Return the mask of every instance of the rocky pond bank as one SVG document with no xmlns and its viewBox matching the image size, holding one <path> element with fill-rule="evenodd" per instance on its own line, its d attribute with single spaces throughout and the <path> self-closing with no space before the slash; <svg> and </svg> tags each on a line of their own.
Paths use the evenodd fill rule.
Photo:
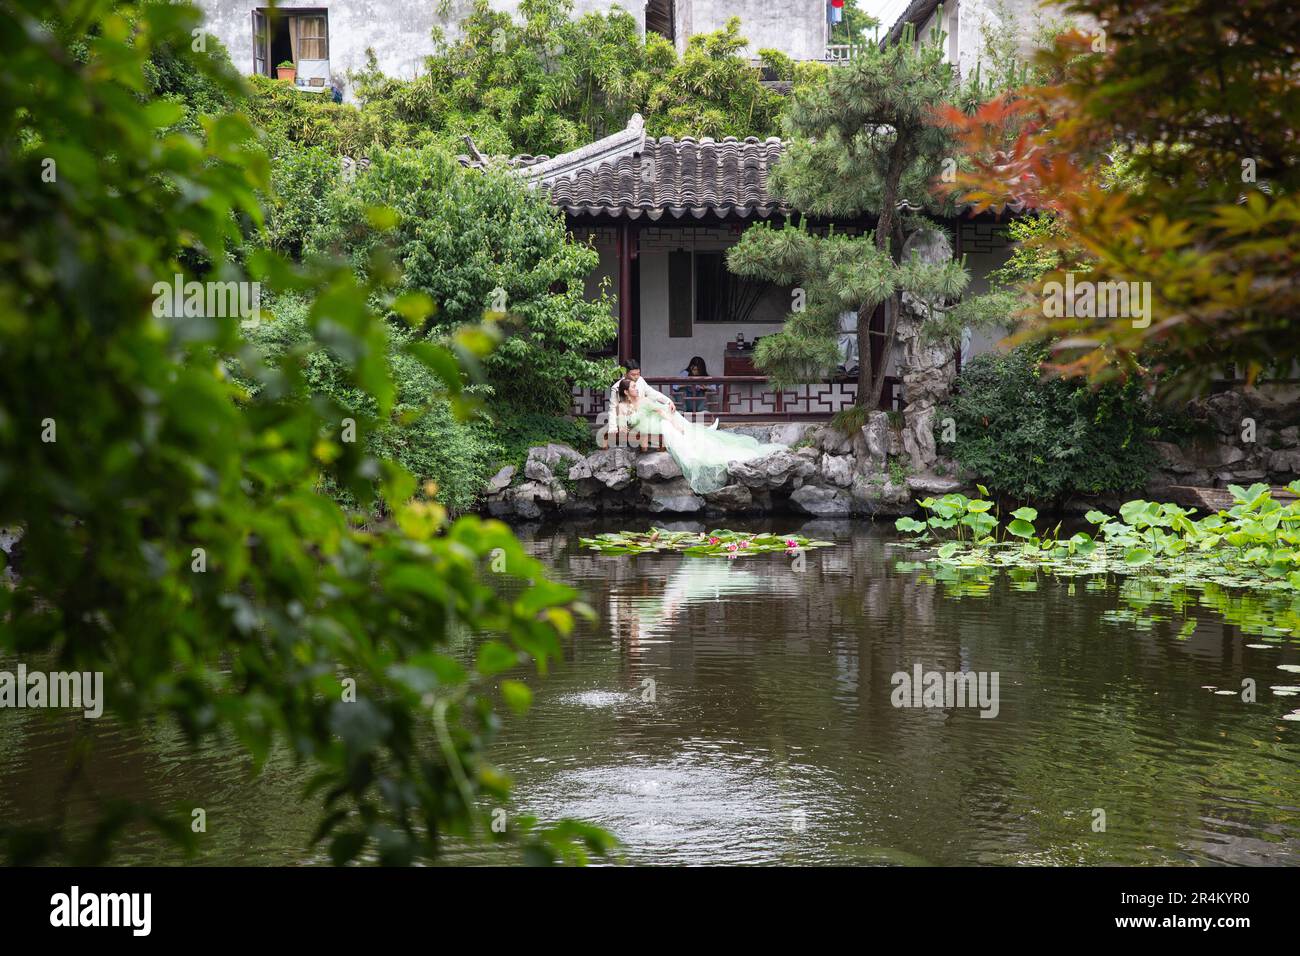
<svg viewBox="0 0 1300 956">
<path fill-rule="evenodd" d="M 738 426 L 732 430 L 784 447 L 762 457 L 730 466 L 728 484 L 708 496 L 694 493 L 668 452 L 609 446 L 585 455 L 566 445 L 552 444 L 531 448 L 523 468 L 505 467 L 491 480 L 485 502 L 487 513 L 500 518 L 534 521 L 550 516 L 588 516 L 630 513 L 701 515 L 786 513 L 823 517 L 837 516 L 894 517 L 915 512 L 915 498 L 961 490 L 974 486 L 945 470 L 942 460 L 933 472 L 908 476 L 896 463 L 904 453 L 903 440 L 884 412 L 875 414 L 859 431 L 849 436 L 822 423 Z"/>
<path fill-rule="evenodd" d="M 848 435 L 824 422 L 737 426 L 732 430 L 784 447 L 763 457 L 731 466 L 728 485 L 707 496 L 694 493 L 668 452 L 630 447 L 607 447 L 586 455 L 565 444 L 532 447 L 522 468 L 502 467 L 486 488 L 483 510 L 496 517 L 521 521 L 634 513 L 715 516 L 729 514 L 790 514 L 817 517 L 891 518 L 916 513 L 916 499 L 953 492 L 973 493 L 975 480 L 923 439 L 929 434 L 929 422 L 910 428 L 887 412 L 874 412 L 860 430 Z M 1095 505 L 1113 510 L 1131 497 L 1168 498 L 1173 486 L 1219 487 L 1260 482 L 1283 486 L 1300 475 L 1300 401 L 1289 396 L 1283 401 L 1248 388 L 1213 395 L 1189 404 L 1189 413 L 1200 424 L 1198 437 L 1178 443 L 1153 442 L 1154 462 L 1146 488 L 1123 494 L 1078 497 L 1062 503 L 1061 511 L 1081 513 Z M 931 463 L 922 471 L 910 464 L 919 460 Z"/>
</svg>

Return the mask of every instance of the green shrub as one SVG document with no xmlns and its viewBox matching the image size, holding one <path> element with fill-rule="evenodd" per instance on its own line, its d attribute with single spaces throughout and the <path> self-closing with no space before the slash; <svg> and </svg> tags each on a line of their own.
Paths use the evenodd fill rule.
<svg viewBox="0 0 1300 956">
<path fill-rule="evenodd" d="M 569 240 L 563 215 L 545 198 L 504 173 L 466 170 L 438 148 L 384 150 L 373 154 L 370 169 L 358 172 L 349 187 L 332 192 L 328 220 L 314 235 L 309 249 L 348 256 L 360 272 L 370 268 L 376 253 L 389 249 L 401 269 L 404 290 L 425 294 L 438 309 L 424 331 L 437 336 L 496 312 L 506 337 L 484 366 L 496 393 L 504 397 L 525 389 L 530 407 L 557 415 L 568 413 L 572 385 L 605 385 L 618 374 L 612 363 L 585 357 L 614 339 L 617 327 L 607 298 L 589 301 L 584 297 L 585 279 L 599 262 L 595 249 Z M 370 211 L 379 206 L 395 210 L 391 230 L 376 230 Z"/>
<path fill-rule="evenodd" d="M 301 145 L 321 147 L 334 154 L 358 157 L 368 155 L 371 150 L 409 141 L 409 132 L 405 127 L 388 122 L 380 115 L 345 104 L 336 104 L 328 97 L 301 93 L 291 85 L 261 76 L 248 77 L 251 91 L 245 106 L 252 121 L 273 141 L 287 141 Z"/>
<path fill-rule="evenodd" d="M 521 466 L 526 458 L 528 448 L 554 442 L 566 444 L 583 453 L 591 451 L 594 445 L 591 427 L 587 422 L 507 406 L 490 408 L 487 419 L 477 427 L 493 437 L 497 446 L 497 464 Z"/>
<path fill-rule="evenodd" d="M 503 706 L 526 711 L 533 692 L 516 678 L 526 660 L 544 671 L 579 614 L 591 613 L 497 522 L 466 518 L 450 524 L 401 466 L 369 456 L 340 429 L 341 409 L 299 382 L 307 358 L 332 382 L 353 382 L 381 422 L 411 389 L 393 382 L 388 323 L 369 307 L 388 291 L 330 263 L 297 268 L 264 249 L 239 261 L 240 222 L 262 220 L 258 199 L 271 185 L 257 132 L 238 108 L 202 118 L 203 136 L 173 136 L 187 109 L 164 94 L 148 99 L 149 53 L 174 42 L 175 76 L 193 74 L 234 99 L 240 88 L 220 63 L 187 42 L 202 20 L 190 4 L 15 0 L 0 6 L 0 121 L 7 132 L 0 153 L 0 465 L 0 526 L 26 528 L 18 573 L 0 592 L 0 655 L 102 674 L 107 733 L 86 732 L 80 716 L 49 725 L 68 742 L 49 753 L 63 768 L 59 790 L 21 814 L 0 813 L 0 858 L 9 863 L 105 864 L 116 847 L 137 845 L 147 827 L 193 855 L 206 845 L 191 829 L 190 799 L 160 804 L 101 768 L 113 759 L 113 735 L 183 740 L 195 767 L 236 745 L 244 756 L 230 765 L 259 772 L 274 754 L 287 754 L 303 780 L 302 808 L 335 864 L 361 859 L 393 865 L 433 859 L 451 836 L 518 841 L 530 862 L 582 860 L 611 846 L 606 833 L 568 820 L 540 830 L 534 818 L 514 813 L 504 833 L 494 832 L 493 808 L 511 805 L 508 779 L 486 761 Z M 280 361 L 253 362 L 235 316 L 169 315 L 154 287 L 182 278 L 265 282 L 268 290 L 296 288 L 311 304 L 300 312 L 306 339 L 287 326 L 266 330 Z M 316 490 L 323 470 L 363 500 L 381 482 L 394 520 L 364 530 Z M 483 347 L 453 352 L 422 341 L 417 354 L 438 376 L 419 396 L 457 395 Z M 197 248 L 210 272 L 194 273 L 183 262 Z M 25 731 L 4 715 L 6 744 Z M 47 158 L 57 163 L 57 180 L 41 181 Z M 472 638 L 478 647 L 472 662 L 461 649 Z"/>
<path fill-rule="evenodd" d="M 326 216 L 330 194 L 340 183 L 341 159 L 330 150 L 319 146 L 305 146 L 286 140 L 272 141 L 270 145 L 272 195 L 267 200 L 266 235 L 257 241 L 284 255 L 300 260 L 314 233 Z"/>
<path fill-rule="evenodd" d="M 1150 443 L 1159 433 L 1151 424 L 1150 404 L 1137 380 L 1094 390 L 1080 383 L 1045 376 L 1039 367 L 1044 353 L 1029 346 L 1005 354 L 993 353 L 977 357 L 962 370 L 953 399 L 936 413 L 934 431 L 938 448 L 973 473 L 991 489 L 1020 499 L 1056 501 L 1075 493 L 1119 492 L 1142 488 L 1155 458 Z M 955 442 L 944 443 L 944 419 L 951 417 L 955 423 Z"/>
<path fill-rule="evenodd" d="M 347 364 L 313 338 L 307 320 L 307 304 L 296 297 L 282 297 L 273 304 L 271 318 L 248 332 L 248 339 L 267 364 L 279 363 L 288 352 L 298 353 L 303 375 L 300 402 L 323 396 L 361 422 L 372 422 L 368 427 L 359 426 L 358 436 L 367 454 L 402 464 L 421 484 L 432 480 L 437 486 L 436 499 L 455 514 L 473 509 L 502 452 L 491 428 L 478 421 L 457 419 L 437 377 L 403 349 L 415 334 L 389 323 L 387 365 L 396 390 L 392 411 L 380 420 L 373 397 L 353 383 Z M 354 496 L 326 478 L 321 487 L 350 508 L 357 504 Z"/>
</svg>

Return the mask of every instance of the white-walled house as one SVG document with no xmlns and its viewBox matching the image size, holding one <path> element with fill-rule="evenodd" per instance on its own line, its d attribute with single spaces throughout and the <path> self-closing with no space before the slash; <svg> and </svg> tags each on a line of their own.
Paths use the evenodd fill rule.
<svg viewBox="0 0 1300 956">
<path fill-rule="evenodd" d="M 646 378 L 666 391 L 682 387 L 681 376 L 693 356 L 703 358 L 713 387 L 704 409 L 730 420 L 821 419 L 853 404 L 857 387 L 856 330 L 841 337 L 843 367 L 824 380 L 777 392 L 754 366 L 752 347 L 757 339 L 780 330 L 793 305 L 793 290 L 741 279 L 725 269 L 725 253 L 751 224 L 766 220 L 780 224 L 795 212 L 768 191 L 768 175 L 785 150 L 780 138 L 647 138 L 641 116 L 635 115 L 624 130 L 557 157 L 520 156 L 506 162 L 515 175 L 546 193 L 563 211 L 574 238 L 590 242 L 599 254 L 599 266 L 586 282 L 593 299 L 602 287 L 611 292 L 619 329 L 615 353 L 620 362 L 637 359 Z M 945 223 L 974 278 L 971 293 L 984 291 L 987 272 L 1005 261 L 1009 246 L 994 217 L 965 215 Z M 901 409 L 905 399 L 892 357 L 877 351 L 871 357 L 878 372 L 887 375 L 885 405 Z M 593 419 L 604 410 L 608 395 L 599 389 L 575 393 L 575 412 Z M 875 226 L 873 216 L 833 222 L 837 234 L 862 234 Z M 469 168 L 493 162 L 480 155 L 460 157 Z M 809 219 L 810 230 L 823 231 L 833 223 Z M 975 342 L 968 355 L 992 347 L 991 340 Z M 882 307 L 875 320 L 882 329 L 887 321 Z"/>
<path fill-rule="evenodd" d="M 944 61 L 954 65 L 962 78 L 971 77 L 978 67 L 985 71 L 991 67 L 988 43 L 990 37 L 1011 39 L 1021 58 L 1028 58 L 1040 33 L 1067 20 L 1062 7 L 1047 5 L 1039 0 L 882 0 L 877 0 L 875 14 L 882 19 L 881 40 L 888 43 L 899 42 L 908 24 L 913 27 L 913 43 L 930 43 L 933 29 L 940 28 L 946 35 L 944 42 Z M 1073 14 L 1071 18 L 1083 29 L 1086 20 Z M 859 4 L 869 9 L 872 3 Z"/>
<path fill-rule="evenodd" d="M 381 73 L 406 80 L 422 72 L 424 59 L 434 52 L 433 30 L 453 38 L 461 22 L 472 13 L 475 0 L 280 0 L 275 9 L 257 0 L 194 0 L 205 16 L 205 28 L 225 44 L 237 69 L 250 74 L 274 75 L 277 64 L 291 60 L 297 68 L 296 85 L 304 92 L 328 93 L 335 82 L 350 99 L 348 72 L 365 69 L 369 51 L 373 51 Z M 669 38 L 681 53 L 691 36 L 721 29 L 731 16 L 739 16 L 751 57 L 764 48 L 776 49 L 797 60 L 824 59 L 827 55 L 829 0 L 573 0 L 573 17 L 622 9 L 634 18 L 643 34 L 647 29 Z M 518 16 L 519 0 L 491 0 L 491 8 Z"/>
</svg>

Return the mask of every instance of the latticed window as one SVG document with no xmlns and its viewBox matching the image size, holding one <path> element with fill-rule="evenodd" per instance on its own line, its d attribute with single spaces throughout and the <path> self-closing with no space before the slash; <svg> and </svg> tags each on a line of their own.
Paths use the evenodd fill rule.
<svg viewBox="0 0 1300 956">
<path fill-rule="evenodd" d="M 316 60 L 328 60 L 328 47 L 326 17 L 322 15 L 305 15 L 298 18 L 299 51 L 298 55 L 299 59 Z"/>
</svg>

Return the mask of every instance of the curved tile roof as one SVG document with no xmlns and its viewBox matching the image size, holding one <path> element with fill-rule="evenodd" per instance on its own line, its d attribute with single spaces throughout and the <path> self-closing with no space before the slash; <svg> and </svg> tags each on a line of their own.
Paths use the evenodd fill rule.
<svg viewBox="0 0 1300 956">
<path fill-rule="evenodd" d="M 783 144 L 779 138 L 727 138 L 662 137 L 656 140 L 645 137 L 642 118 L 637 113 L 624 130 L 582 148 L 554 157 L 522 155 L 507 161 L 507 165 L 522 178 L 548 191 L 553 201 L 571 215 L 659 219 L 703 218 L 706 214 L 722 218 L 747 218 L 789 214 L 792 209 L 767 191 L 770 171 L 782 156 Z M 465 165 L 479 168 L 490 162 L 478 156 L 460 158 Z"/>
</svg>

